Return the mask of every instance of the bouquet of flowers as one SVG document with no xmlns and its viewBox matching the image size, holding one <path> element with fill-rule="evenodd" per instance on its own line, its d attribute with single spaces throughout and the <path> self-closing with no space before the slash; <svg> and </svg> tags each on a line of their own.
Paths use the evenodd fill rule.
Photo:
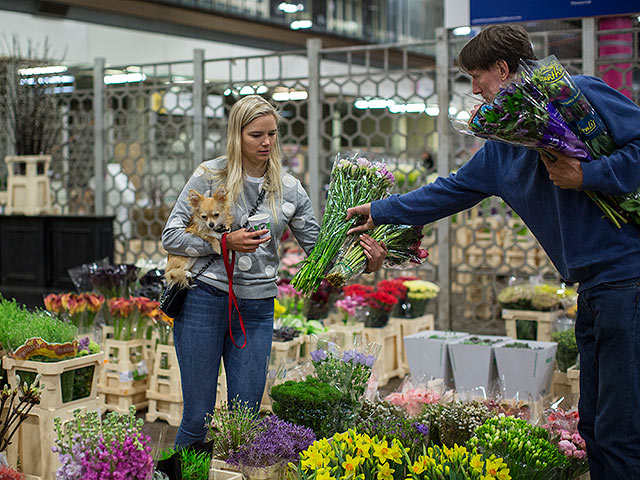
<svg viewBox="0 0 640 480">
<path fill-rule="evenodd" d="M 424 313 L 429 300 L 436 297 L 440 290 L 439 286 L 432 282 L 421 280 L 408 280 L 403 283 L 407 290 L 407 299 L 410 305 L 409 312 L 409 317 L 412 318 L 418 317 L 425 314 Z"/>
<path fill-rule="evenodd" d="M 424 455 L 420 455 L 409 467 L 409 479 L 421 480 L 511 480 L 510 469 L 504 459 L 492 454 L 485 456 L 474 450 L 470 451 L 464 446 L 455 445 L 451 448 L 434 446 L 429 447 Z"/>
<path fill-rule="evenodd" d="M 363 434 L 351 429 L 345 432 L 334 434 L 331 439 L 324 438 L 317 440 L 300 454 L 300 461 L 296 464 L 289 464 L 293 479 L 304 480 L 357 479 L 400 480 L 405 479 L 406 454 L 403 446 L 396 438 L 390 443 L 384 438 L 380 439 Z"/>
<path fill-rule="evenodd" d="M 93 290 L 101 294 L 106 298 L 129 297 L 131 288 L 136 284 L 138 269 L 135 265 L 125 264 L 118 265 L 94 266 L 89 269 L 89 277 Z"/>
<path fill-rule="evenodd" d="M 588 469 L 586 446 L 585 441 L 578 432 L 578 427 L 579 415 L 576 409 L 565 411 L 561 409 L 555 409 L 546 413 L 546 422 L 543 426 L 549 433 L 550 441 L 555 444 L 562 454 L 566 456 L 569 461 L 564 477 L 568 479 L 577 478 L 584 474 Z"/>
<path fill-rule="evenodd" d="M 347 295 L 336 301 L 336 306 L 342 315 L 342 320 L 344 325 L 352 325 L 356 323 L 358 311 L 362 309 L 366 304 L 366 300 L 364 296 L 354 295 Z"/>
<path fill-rule="evenodd" d="M 53 293 L 46 296 L 44 300 L 45 308 L 50 312 L 70 321 L 77 327 L 79 335 L 85 335 L 91 332 L 94 326 L 96 316 L 105 302 L 104 296 L 90 293 L 84 293 L 76 294 L 72 293 L 56 294 Z"/>
<path fill-rule="evenodd" d="M 407 377 L 400 387 L 398 391 L 391 393 L 384 398 L 385 401 L 402 408 L 409 416 L 416 417 L 421 413 L 424 405 L 442 402 L 449 402 L 453 401 L 453 390 L 446 391 L 442 379 L 431 380 L 425 385 L 421 385 Z"/>
<path fill-rule="evenodd" d="M 384 242 L 388 250 L 383 267 L 388 268 L 410 268 L 422 264 L 428 255 L 427 251 L 421 248 L 422 234 L 423 227 L 419 226 L 397 225 L 380 225 L 370 232 L 370 236 L 379 242 Z M 365 271 L 367 262 L 364 250 L 359 241 L 359 235 L 352 235 L 347 237 L 335 261 L 334 265 L 325 278 L 336 287 L 341 287 L 350 279 Z"/>
<path fill-rule="evenodd" d="M 342 392 L 349 395 L 352 400 L 360 401 L 365 393 L 370 376 L 381 347 L 377 344 L 357 341 L 352 349 L 342 351 L 334 342 L 318 342 L 319 345 L 326 344 L 311 352 L 312 364 L 315 370 L 316 377 L 320 380 L 336 387 Z"/>
<path fill-rule="evenodd" d="M 494 454 L 505 458 L 513 477 L 534 480 L 561 478 L 561 473 L 565 470 L 569 463 L 568 459 L 548 440 L 548 433 L 544 428 L 531 426 L 526 421 L 510 417 L 496 417 L 488 420 L 475 430 L 475 436 L 469 440 L 468 445 L 472 448 L 476 447 L 487 454 Z"/>
<path fill-rule="evenodd" d="M 129 413 L 121 415 L 115 412 L 108 413 L 105 420 L 101 420 L 97 411 L 82 413 L 78 409 L 74 413 L 74 419 L 63 426 L 59 417 L 54 419 L 57 437 L 55 449 L 61 464 L 56 473 L 57 480 L 117 480 L 125 478 L 131 480 L 150 480 L 153 474 L 153 463 L 149 437 L 141 432 L 143 420 L 135 417 L 135 407 L 130 407 Z"/>
<path fill-rule="evenodd" d="M 585 144 L 574 133 L 550 99 L 539 89 L 530 76 L 525 74 L 519 76 L 501 88 L 492 102 L 483 104 L 473 112 L 468 123 L 457 120 L 452 120 L 453 127 L 461 132 L 479 137 L 540 150 L 557 150 L 564 154 L 582 161 L 590 161 L 591 157 Z M 585 190 L 585 192 L 618 227 L 627 221 L 624 211 L 606 196 L 599 193 Z"/>
<path fill-rule="evenodd" d="M 148 319 L 163 318 L 163 315 L 159 308 L 159 302 L 143 297 L 134 297 L 130 298 L 112 298 L 108 300 L 108 306 L 114 328 L 114 340 L 129 340 L 137 338 L 143 338 L 145 331 L 146 324 Z"/>
<path fill-rule="evenodd" d="M 331 174 L 328 196 L 319 236 L 313 250 L 301 268 L 294 277 L 291 283 L 299 292 L 308 293 L 315 291 L 324 277 L 328 267 L 335 257 L 347 236 L 347 231 L 356 224 L 359 218 L 355 217 L 345 221 L 348 208 L 383 198 L 388 196 L 394 184 L 394 177 L 381 162 L 372 162 L 361 156 L 352 154 L 343 158 L 339 157 L 334 163 Z"/>
<path fill-rule="evenodd" d="M 365 327 L 372 328 L 381 328 L 387 325 L 391 313 L 398 303 L 398 298 L 384 291 L 380 291 L 376 289 L 376 290 L 370 293 L 366 299 L 369 309 L 367 317 L 365 319 Z"/>
<path fill-rule="evenodd" d="M 304 309 L 304 296 L 293 287 L 290 283 L 283 282 L 278 285 L 278 294 L 277 298 L 280 304 L 286 308 L 285 314 L 301 314 Z"/>
</svg>

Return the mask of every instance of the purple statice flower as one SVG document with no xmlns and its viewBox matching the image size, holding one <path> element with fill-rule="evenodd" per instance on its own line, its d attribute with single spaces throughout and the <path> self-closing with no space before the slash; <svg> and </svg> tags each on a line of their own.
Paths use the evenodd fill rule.
<svg viewBox="0 0 640 480">
<path fill-rule="evenodd" d="M 89 351 L 89 347 L 90 341 L 89 337 L 85 337 L 78 341 L 78 349 L 77 347 L 78 352 L 85 351 L 83 350 Z"/>
<path fill-rule="evenodd" d="M 419 433 L 425 436 L 428 436 L 429 432 L 429 428 L 428 426 L 421 423 L 417 423 L 417 422 L 412 424 Z"/>
<path fill-rule="evenodd" d="M 346 350 L 343 352 L 342 361 L 345 362 L 352 362 L 357 363 L 356 359 L 358 354 L 358 352 L 354 350 Z"/>
<path fill-rule="evenodd" d="M 311 357 L 314 362 L 319 362 L 326 359 L 327 357 L 327 353 L 324 349 L 319 349 L 312 352 L 311 353 Z"/>
<path fill-rule="evenodd" d="M 264 419 L 261 423 L 261 431 L 252 442 L 240 446 L 238 450 L 232 453 L 227 460 L 228 463 L 242 467 L 262 467 L 293 462 L 299 458 L 299 454 L 316 440 L 315 435 L 311 429 L 284 421 L 275 416 L 271 416 Z"/>
<path fill-rule="evenodd" d="M 371 368 L 375 362 L 376 358 L 376 357 L 372 355 L 368 355 L 357 351 L 355 356 L 354 361 L 356 364 L 360 364 L 366 367 Z"/>
</svg>

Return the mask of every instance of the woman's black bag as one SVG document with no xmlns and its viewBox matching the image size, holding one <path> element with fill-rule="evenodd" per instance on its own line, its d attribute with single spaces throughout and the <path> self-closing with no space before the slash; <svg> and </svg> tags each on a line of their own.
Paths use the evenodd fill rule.
<svg viewBox="0 0 640 480">
<path fill-rule="evenodd" d="M 168 287 L 164 290 L 160 299 L 160 310 L 165 313 L 168 317 L 173 318 L 177 317 L 182 310 L 189 288 L 182 288 L 176 284 Z"/>
</svg>

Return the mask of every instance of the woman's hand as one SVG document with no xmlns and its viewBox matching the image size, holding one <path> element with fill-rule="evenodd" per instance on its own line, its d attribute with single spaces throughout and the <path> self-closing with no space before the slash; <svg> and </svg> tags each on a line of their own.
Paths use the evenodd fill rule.
<svg viewBox="0 0 640 480">
<path fill-rule="evenodd" d="M 362 234 L 360 237 L 360 243 L 368 260 L 366 272 L 370 273 L 379 270 L 382 266 L 388 250 L 383 241 L 379 243 L 367 234 Z"/>
<path fill-rule="evenodd" d="M 228 249 L 243 253 L 252 253 L 256 251 L 261 244 L 266 243 L 272 239 L 270 235 L 264 238 L 259 238 L 259 236 L 269 233 L 268 229 L 263 230 L 251 231 L 244 229 L 240 229 L 232 232 L 227 235 L 227 245 Z"/>
</svg>

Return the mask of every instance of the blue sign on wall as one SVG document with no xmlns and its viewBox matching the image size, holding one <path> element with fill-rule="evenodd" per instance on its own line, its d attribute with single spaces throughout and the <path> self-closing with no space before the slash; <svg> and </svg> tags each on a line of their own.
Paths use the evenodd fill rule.
<svg viewBox="0 0 640 480">
<path fill-rule="evenodd" d="M 542 0 L 522 2 L 515 2 L 511 0 L 470 0 L 470 25 L 478 25 L 564 18 L 575 18 L 633 13 L 640 12 L 640 0 Z"/>
</svg>

